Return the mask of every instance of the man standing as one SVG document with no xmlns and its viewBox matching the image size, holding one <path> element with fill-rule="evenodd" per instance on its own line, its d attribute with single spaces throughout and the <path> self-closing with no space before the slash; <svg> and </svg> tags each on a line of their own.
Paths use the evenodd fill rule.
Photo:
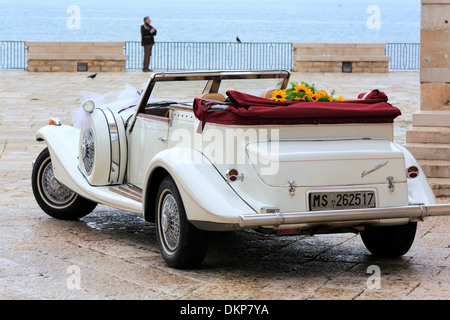
<svg viewBox="0 0 450 320">
<path fill-rule="evenodd" d="M 152 20 L 148 17 L 144 17 L 144 23 L 141 27 L 141 44 L 144 48 L 144 52 L 143 69 L 144 72 L 148 72 L 151 71 L 149 68 L 150 59 L 152 51 L 152 46 L 153 46 L 155 42 L 154 40 L 154 36 L 156 36 L 157 30 L 150 25 L 151 21 Z"/>
</svg>

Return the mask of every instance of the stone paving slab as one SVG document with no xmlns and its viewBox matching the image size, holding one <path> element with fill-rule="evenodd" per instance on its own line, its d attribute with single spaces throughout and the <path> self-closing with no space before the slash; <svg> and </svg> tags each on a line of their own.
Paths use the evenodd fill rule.
<svg viewBox="0 0 450 320">
<path fill-rule="evenodd" d="M 79 221 L 58 221 L 47 216 L 37 205 L 32 194 L 30 180 L 32 162 L 45 146 L 35 141 L 35 132 L 53 116 L 59 117 L 63 123 L 71 123 L 71 108 L 79 106 L 79 91 L 91 91 L 101 93 L 124 89 L 126 83 L 140 89 L 149 75 L 140 72 L 100 73 L 95 80 L 86 78 L 87 73 L 30 73 L 22 71 L 0 71 L 0 299 L 14 300 L 19 299 L 191 299 L 201 300 L 218 299 L 318 300 L 322 299 L 395 300 L 450 299 L 450 256 L 450 217 L 435 217 L 420 223 L 413 247 L 405 256 L 395 259 L 383 259 L 372 257 L 365 248 L 359 236 L 353 234 L 283 237 L 274 237 L 250 231 L 214 235 L 210 250 L 202 266 L 195 270 L 183 271 L 167 268 L 160 256 L 156 241 L 154 225 L 146 222 L 140 216 L 99 205 L 95 211 Z M 292 74 L 291 81 L 304 81 L 348 98 L 355 98 L 359 93 L 378 88 L 388 95 L 391 103 L 399 107 L 404 115 L 395 122 L 395 141 L 404 143 L 406 130 L 411 127 L 411 114 L 419 110 L 419 72 L 393 72 L 386 74 Z M 371 265 L 380 269 L 380 288 L 371 288 L 368 284 Z M 72 288 L 70 280 L 74 270 L 79 271 L 80 281 L 79 287 Z"/>
</svg>

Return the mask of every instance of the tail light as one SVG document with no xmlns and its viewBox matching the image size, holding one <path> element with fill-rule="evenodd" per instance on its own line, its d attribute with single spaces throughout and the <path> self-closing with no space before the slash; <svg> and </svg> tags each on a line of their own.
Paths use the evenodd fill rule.
<svg viewBox="0 0 450 320">
<path fill-rule="evenodd" d="M 229 181 L 233 182 L 239 180 L 243 180 L 243 174 L 239 174 L 239 172 L 235 169 L 230 169 L 226 172 L 226 176 Z"/>
<path fill-rule="evenodd" d="M 415 166 L 411 166 L 407 168 L 407 178 L 416 178 L 419 174 L 419 168 Z"/>
</svg>

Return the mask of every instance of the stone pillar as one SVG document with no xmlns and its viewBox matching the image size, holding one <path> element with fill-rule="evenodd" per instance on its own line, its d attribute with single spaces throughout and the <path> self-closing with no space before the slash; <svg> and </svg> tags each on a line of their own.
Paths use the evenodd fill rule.
<svg viewBox="0 0 450 320">
<path fill-rule="evenodd" d="M 421 24 L 420 89 L 421 100 L 419 112 L 413 114 L 413 128 L 407 132 L 406 141 L 406 146 L 418 160 L 430 181 L 436 196 L 450 197 L 450 0 L 421 0 L 422 5 L 421 12 Z"/>
</svg>

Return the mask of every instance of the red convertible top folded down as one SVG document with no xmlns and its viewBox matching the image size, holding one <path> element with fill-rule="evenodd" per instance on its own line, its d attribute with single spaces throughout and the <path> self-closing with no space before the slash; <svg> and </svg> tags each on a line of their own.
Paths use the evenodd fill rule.
<svg viewBox="0 0 450 320">
<path fill-rule="evenodd" d="M 387 96 L 375 89 L 362 100 L 353 100 L 338 102 L 303 102 L 293 101 L 277 102 L 273 100 L 230 90 L 227 93 L 229 104 L 208 100 L 195 98 L 193 107 L 195 115 L 202 123 L 202 128 L 207 122 L 221 124 L 244 125 L 283 124 L 329 124 L 352 123 L 392 123 L 397 116 L 401 115 L 401 111 L 387 102 Z M 227 107 L 223 110 L 217 110 L 213 107 L 223 104 Z"/>
</svg>

